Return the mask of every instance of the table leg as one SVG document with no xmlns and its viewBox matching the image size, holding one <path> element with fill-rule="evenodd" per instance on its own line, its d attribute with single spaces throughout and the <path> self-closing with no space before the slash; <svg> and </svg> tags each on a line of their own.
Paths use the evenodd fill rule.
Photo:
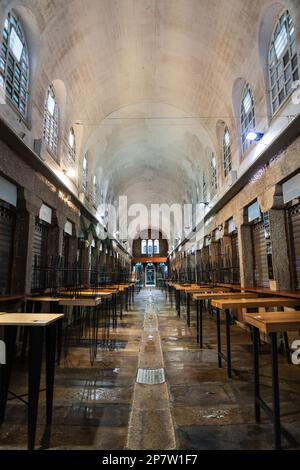
<svg viewBox="0 0 300 470">
<path fill-rule="evenodd" d="M 197 343 L 199 343 L 199 327 L 200 329 L 199 322 L 199 300 L 196 300 L 196 323 L 197 339 Z"/>
<path fill-rule="evenodd" d="M 180 291 L 176 291 L 178 292 L 178 315 L 180 319 L 181 313 L 181 293 Z"/>
<path fill-rule="evenodd" d="M 218 365 L 220 369 L 222 367 L 221 348 L 221 334 L 220 315 L 220 311 L 218 307 L 216 310 L 217 313 L 216 314 L 217 320 L 216 318 L 217 328 L 217 342 L 218 360 Z"/>
<path fill-rule="evenodd" d="M 257 423 L 259 423 L 261 419 L 260 406 L 259 402 L 260 396 L 260 387 L 259 364 L 259 331 L 257 328 L 253 328 L 252 334 L 253 340 L 254 365 L 254 396 L 255 414 L 255 418 Z"/>
<path fill-rule="evenodd" d="M 28 388 L 29 392 L 28 403 L 28 450 L 33 450 L 35 445 L 35 439 L 39 397 L 39 393 L 41 372 L 43 348 L 44 331 L 43 327 L 35 326 L 37 327 L 31 327 L 29 331 L 29 352 L 28 375 L 29 381 Z"/>
<path fill-rule="evenodd" d="M 190 295 L 191 294 L 187 293 L 187 297 L 186 301 L 187 305 L 187 326 L 190 327 Z"/>
<path fill-rule="evenodd" d="M 52 422 L 53 400 L 54 379 L 55 369 L 56 344 L 57 336 L 57 332 L 58 324 L 50 324 L 46 329 L 46 395 L 47 417 L 47 425 L 50 425 Z M 60 319 L 58 323 L 63 322 Z"/>
<path fill-rule="evenodd" d="M 226 338 L 227 358 L 227 369 L 228 377 L 231 378 L 232 376 L 231 356 L 231 347 L 230 328 L 230 314 L 229 310 L 225 310 L 226 324 Z"/>
<path fill-rule="evenodd" d="M 289 343 L 288 334 L 289 333 L 285 332 L 283 334 L 284 343 L 285 347 L 285 351 L 287 359 L 287 363 L 290 364 L 292 364 L 290 350 Z"/>
<path fill-rule="evenodd" d="M 10 380 L 13 362 L 14 361 L 16 340 L 17 332 L 17 327 L 9 326 L 11 327 L 5 327 L 4 334 L 4 340 L 6 348 L 6 364 L 0 366 L 0 424 L 4 422 L 7 400 Z"/>
<path fill-rule="evenodd" d="M 125 299 L 126 311 L 130 310 L 129 309 L 128 302 L 128 288 L 126 288 L 125 291 Z"/>
<path fill-rule="evenodd" d="M 273 406 L 274 420 L 273 422 L 274 426 L 275 442 L 275 446 L 276 450 L 281 449 L 281 433 L 280 410 L 280 400 L 279 385 L 278 362 L 277 339 L 277 333 L 270 333 L 271 343 L 272 370 L 272 384 Z"/>
<path fill-rule="evenodd" d="M 200 348 L 203 349 L 203 300 L 200 300 L 200 332 L 199 338 L 200 340 Z"/>
<path fill-rule="evenodd" d="M 123 317 L 123 293 L 118 294 L 120 295 L 120 318 L 122 321 Z"/>
</svg>

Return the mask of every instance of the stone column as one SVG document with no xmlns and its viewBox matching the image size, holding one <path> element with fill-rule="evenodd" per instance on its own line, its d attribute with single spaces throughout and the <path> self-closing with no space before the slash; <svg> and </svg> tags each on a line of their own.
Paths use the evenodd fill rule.
<svg viewBox="0 0 300 470">
<path fill-rule="evenodd" d="M 270 288 L 273 290 L 288 290 L 291 288 L 290 281 L 290 271 L 288 251 L 288 237 L 286 229 L 286 217 L 282 191 L 282 187 L 279 185 L 275 185 L 264 192 L 263 196 L 259 197 L 259 201 L 262 212 L 269 212 L 270 236 L 272 247 L 272 259 L 274 280 L 270 280 Z"/>
<path fill-rule="evenodd" d="M 254 287 L 254 262 L 252 241 L 251 232 L 251 227 L 248 222 L 246 209 L 242 209 L 238 215 L 236 223 L 238 235 L 239 257 L 241 287 Z"/>
<path fill-rule="evenodd" d="M 38 216 L 42 201 L 33 194 L 26 190 L 19 190 L 15 230 L 12 269 L 12 274 L 11 293 L 31 293 L 32 275 L 33 240 L 36 216 Z"/>
<path fill-rule="evenodd" d="M 59 256 L 60 257 L 62 256 L 63 244 L 64 230 L 67 219 L 65 216 L 58 211 L 54 211 L 52 223 L 48 231 L 47 250 L 47 256 L 51 258 L 51 257 L 55 258 Z"/>
</svg>

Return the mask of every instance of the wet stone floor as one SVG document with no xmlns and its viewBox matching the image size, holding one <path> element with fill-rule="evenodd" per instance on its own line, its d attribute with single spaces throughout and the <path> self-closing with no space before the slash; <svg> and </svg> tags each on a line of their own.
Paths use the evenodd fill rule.
<svg viewBox="0 0 300 470">
<path fill-rule="evenodd" d="M 172 413 L 166 427 L 172 427 L 176 448 L 182 450 L 227 449 L 273 449 L 272 425 L 262 411 L 262 424 L 255 424 L 253 405 L 253 383 L 251 341 L 248 332 L 236 325 L 232 329 L 232 355 L 234 372 L 232 380 L 227 378 L 226 367 L 218 369 L 216 351 L 216 328 L 214 319 L 205 314 L 204 329 L 204 349 L 200 350 L 196 342 L 195 327 L 195 312 L 193 307 L 191 329 L 186 326 L 185 312 L 178 318 L 174 308 L 160 290 L 143 289 L 136 297 L 134 304 L 119 323 L 117 329 L 111 332 L 111 346 L 109 350 L 99 350 L 96 362 L 91 367 L 88 346 L 84 343 L 69 347 L 67 356 L 62 359 L 60 367 L 56 368 L 53 420 L 51 429 L 45 428 L 45 392 L 41 392 L 40 397 L 36 444 L 37 449 L 117 450 L 126 448 L 131 433 L 130 418 L 135 403 L 134 393 L 140 350 L 148 351 L 140 346 L 143 336 L 144 316 L 149 295 L 154 299 L 158 318 L 159 339 L 167 385 L 161 400 L 156 400 L 150 388 L 160 385 L 144 385 L 147 412 L 150 417 L 156 413 L 163 419 L 164 413 Z M 282 422 L 300 444 L 300 366 L 288 365 L 284 355 L 280 355 L 281 399 Z M 0 449 L 26 449 L 27 431 L 26 405 L 12 399 L 8 404 L 5 422 L 0 428 Z M 261 374 L 262 396 L 270 404 L 272 399 L 270 358 L 268 345 L 263 345 L 261 352 Z M 162 427 L 167 423 L 144 418 L 142 413 L 141 423 L 137 423 L 136 431 L 142 435 L 137 442 L 142 442 L 145 450 L 157 432 L 156 426 Z M 10 389 L 19 394 L 27 393 L 26 364 L 17 360 L 14 367 Z M 138 394 L 139 408 L 143 410 L 142 395 Z M 283 438 L 283 448 L 290 449 L 291 445 Z M 169 444 L 162 442 L 161 450 L 165 450 Z M 44 388 L 44 373 L 40 387 Z M 222 340 L 224 345 L 224 328 L 222 328 Z"/>
</svg>

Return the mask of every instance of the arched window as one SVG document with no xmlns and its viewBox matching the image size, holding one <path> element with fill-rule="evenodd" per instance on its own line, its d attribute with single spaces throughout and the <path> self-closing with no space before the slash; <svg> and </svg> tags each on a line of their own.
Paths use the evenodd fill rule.
<svg viewBox="0 0 300 470">
<path fill-rule="evenodd" d="M 87 194 L 88 188 L 88 161 L 86 155 L 83 159 L 82 170 L 82 189 L 85 194 Z"/>
<path fill-rule="evenodd" d="M 246 139 L 249 132 L 255 130 L 255 116 L 254 101 L 251 89 L 247 84 L 242 95 L 241 112 L 241 119 L 242 141 L 242 147 L 244 152 L 250 147 L 251 141 Z"/>
<path fill-rule="evenodd" d="M 96 208 L 98 204 L 99 195 L 97 179 L 96 175 L 94 175 L 93 180 L 93 203 Z"/>
<path fill-rule="evenodd" d="M 217 176 L 217 164 L 215 155 L 212 152 L 211 163 L 211 187 L 212 195 L 215 195 L 217 191 L 218 187 Z"/>
<path fill-rule="evenodd" d="M 273 35 L 269 52 L 269 73 L 271 100 L 272 111 L 273 115 L 288 96 L 292 93 L 293 89 L 292 86 L 293 82 L 299 80 L 296 34 L 293 21 L 288 11 L 285 11 L 280 18 L 275 28 Z"/>
<path fill-rule="evenodd" d="M 146 240 L 142 240 L 141 246 L 141 250 L 142 254 L 147 254 L 147 242 Z"/>
<path fill-rule="evenodd" d="M 224 176 L 227 177 L 232 168 L 231 157 L 231 137 L 228 128 L 226 127 L 225 129 L 223 141 L 223 156 L 224 172 Z"/>
<path fill-rule="evenodd" d="M 44 140 L 49 150 L 57 157 L 58 147 L 59 121 L 59 111 L 55 96 L 55 91 L 53 85 L 49 85 L 47 96 L 45 103 L 44 113 L 44 117 L 43 134 Z"/>
<path fill-rule="evenodd" d="M 207 196 L 208 198 L 207 191 L 207 182 L 205 172 L 203 172 L 202 179 L 202 193 L 203 201 L 201 202 L 207 202 Z"/>
<path fill-rule="evenodd" d="M 68 140 L 68 155 L 69 163 L 73 165 L 76 160 L 76 145 L 74 129 L 72 127 L 69 131 Z"/>
<path fill-rule="evenodd" d="M 148 253 L 149 255 L 153 254 L 153 240 L 148 240 Z"/>
<path fill-rule="evenodd" d="M 6 94 L 21 114 L 26 118 L 28 101 L 29 79 L 29 66 L 28 51 L 24 33 L 18 19 L 14 14 L 10 12 L 7 17 L 4 24 L 4 28 L 2 36 L 2 47 L 0 55 L 0 87 L 4 88 Z"/>
<path fill-rule="evenodd" d="M 159 240 L 154 240 L 154 254 L 158 254 L 159 252 Z"/>
</svg>

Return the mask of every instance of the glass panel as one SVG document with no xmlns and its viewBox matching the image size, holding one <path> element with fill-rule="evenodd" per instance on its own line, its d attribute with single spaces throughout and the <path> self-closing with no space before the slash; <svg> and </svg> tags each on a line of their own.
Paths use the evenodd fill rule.
<svg viewBox="0 0 300 470">
<path fill-rule="evenodd" d="M 18 63 L 21 59 L 22 54 L 23 50 L 23 46 L 22 42 L 19 37 L 14 27 L 12 27 L 10 35 L 9 46 L 15 56 L 18 61 Z"/>
</svg>

